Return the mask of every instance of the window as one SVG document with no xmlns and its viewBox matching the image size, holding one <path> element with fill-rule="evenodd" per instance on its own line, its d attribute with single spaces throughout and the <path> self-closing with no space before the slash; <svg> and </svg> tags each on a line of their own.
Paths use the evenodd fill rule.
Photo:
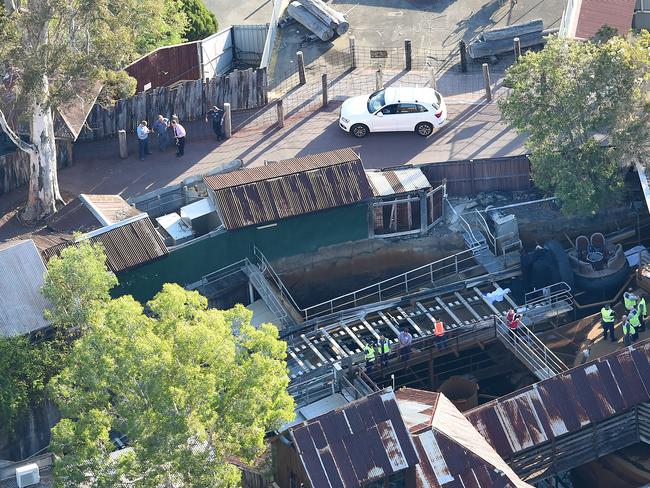
<svg viewBox="0 0 650 488">
<path fill-rule="evenodd" d="M 417 113 L 419 112 L 418 105 L 410 103 L 403 103 L 399 104 L 399 113 L 404 114 L 404 113 L 408 114 Z"/>
<path fill-rule="evenodd" d="M 381 111 L 384 115 L 398 114 L 398 105 L 396 104 L 391 104 L 393 105 L 388 105 L 382 108 Z"/>
<path fill-rule="evenodd" d="M 422 105 L 417 104 L 419 105 L 417 105 L 418 111 L 419 112 L 427 112 L 428 110 Z"/>
<path fill-rule="evenodd" d="M 381 107 L 385 104 L 385 93 L 383 89 L 379 91 L 374 93 L 369 97 L 368 104 L 368 109 L 369 113 L 373 113 L 377 111 Z"/>
<path fill-rule="evenodd" d="M 650 13 L 650 0 L 636 0 L 635 12 L 645 12 Z"/>
</svg>

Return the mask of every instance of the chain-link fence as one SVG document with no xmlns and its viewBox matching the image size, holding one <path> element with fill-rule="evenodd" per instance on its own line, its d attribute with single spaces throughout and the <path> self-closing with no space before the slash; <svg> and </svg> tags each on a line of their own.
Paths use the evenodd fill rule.
<svg viewBox="0 0 650 488">
<path fill-rule="evenodd" d="M 235 129 L 247 126 L 269 126 L 278 122 L 277 100 L 282 100 L 282 108 L 285 119 L 302 111 L 312 111 L 320 109 L 323 104 L 323 92 L 322 75 L 327 74 L 328 101 L 342 101 L 351 96 L 371 94 L 380 86 L 407 86 L 434 87 L 445 97 L 466 94 L 477 99 L 485 88 L 481 64 L 468 60 L 464 71 L 461 62 L 460 49 L 446 52 L 422 49 L 411 49 L 411 70 L 406 70 L 406 47 L 397 47 L 378 49 L 355 45 L 354 58 L 351 50 L 330 49 L 305 67 L 305 83 L 300 82 L 299 63 L 295 62 L 292 70 L 282 73 L 275 73 L 269 78 L 268 93 L 269 105 L 239 118 L 239 123 L 233 125 Z M 495 86 L 513 60 L 503 57 L 497 64 L 490 65 L 491 81 Z"/>
</svg>

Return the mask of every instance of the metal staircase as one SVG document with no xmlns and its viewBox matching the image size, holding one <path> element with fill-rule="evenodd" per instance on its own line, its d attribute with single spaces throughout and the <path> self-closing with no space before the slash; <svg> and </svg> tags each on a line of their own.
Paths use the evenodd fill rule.
<svg viewBox="0 0 650 488">
<path fill-rule="evenodd" d="M 541 380 L 547 379 L 569 369 L 529 328 L 522 324 L 519 325 L 517 332 L 510 330 L 501 316 L 495 316 L 496 333 L 498 338 L 523 364 L 527 366 L 536 377 Z"/>
<path fill-rule="evenodd" d="M 261 269 L 256 265 L 246 259 L 242 270 L 248 278 L 250 283 L 255 289 L 265 303 L 280 323 L 281 327 L 288 327 L 296 325 L 290 313 L 285 308 L 282 302 L 276 295 L 275 291 L 265 277 Z"/>
</svg>

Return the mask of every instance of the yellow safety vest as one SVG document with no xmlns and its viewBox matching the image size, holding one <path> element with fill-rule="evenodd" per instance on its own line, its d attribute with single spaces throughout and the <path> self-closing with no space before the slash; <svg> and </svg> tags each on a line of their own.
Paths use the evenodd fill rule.
<svg viewBox="0 0 650 488">
<path fill-rule="evenodd" d="M 628 294 L 624 294 L 624 305 L 627 310 L 629 310 L 635 306 L 636 302 L 636 300 L 628 298 Z"/>
<path fill-rule="evenodd" d="M 646 302 L 645 298 L 641 298 L 638 304 L 638 311 L 641 316 L 645 318 L 647 315 L 647 309 Z"/>
<path fill-rule="evenodd" d="M 365 351 L 365 359 L 368 360 L 374 360 L 375 356 L 375 353 L 374 348 L 369 345 L 366 345 L 364 349 Z"/>
<path fill-rule="evenodd" d="M 624 322 L 622 327 L 624 336 L 625 335 L 630 334 L 634 334 L 636 331 L 634 326 L 629 320 L 625 322 Z"/>
<path fill-rule="evenodd" d="M 636 329 L 636 328 L 640 326 L 639 314 L 638 312 L 634 314 L 630 314 L 629 319 L 630 324 Z"/>
<path fill-rule="evenodd" d="M 377 353 L 381 354 L 384 353 L 389 353 L 390 351 L 390 346 L 387 340 L 383 342 L 383 346 L 382 348 L 382 343 L 380 342 L 377 344 L 376 349 Z"/>
<path fill-rule="evenodd" d="M 612 323 L 616 320 L 615 319 L 614 311 L 610 309 L 603 307 L 601 310 L 602 321 L 606 323 Z"/>
</svg>

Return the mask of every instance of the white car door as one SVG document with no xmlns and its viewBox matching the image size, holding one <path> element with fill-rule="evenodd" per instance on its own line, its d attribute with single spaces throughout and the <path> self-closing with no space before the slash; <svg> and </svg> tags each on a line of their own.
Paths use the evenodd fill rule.
<svg viewBox="0 0 650 488">
<path fill-rule="evenodd" d="M 400 128 L 397 130 L 406 131 L 413 131 L 418 123 L 425 119 L 425 114 L 420 114 L 418 105 L 413 103 L 400 103 L 398 111 L 399 115 L 399 119 Z"/>
<path fill-rule="evenodd" d="M 370 128 L 371 132 L 381 132 L 398 130 L 400 114 L 398 112 L 398 104 L 385 105 L 379 112 L 372 116 L 372 124 Z"/>
</svg>

